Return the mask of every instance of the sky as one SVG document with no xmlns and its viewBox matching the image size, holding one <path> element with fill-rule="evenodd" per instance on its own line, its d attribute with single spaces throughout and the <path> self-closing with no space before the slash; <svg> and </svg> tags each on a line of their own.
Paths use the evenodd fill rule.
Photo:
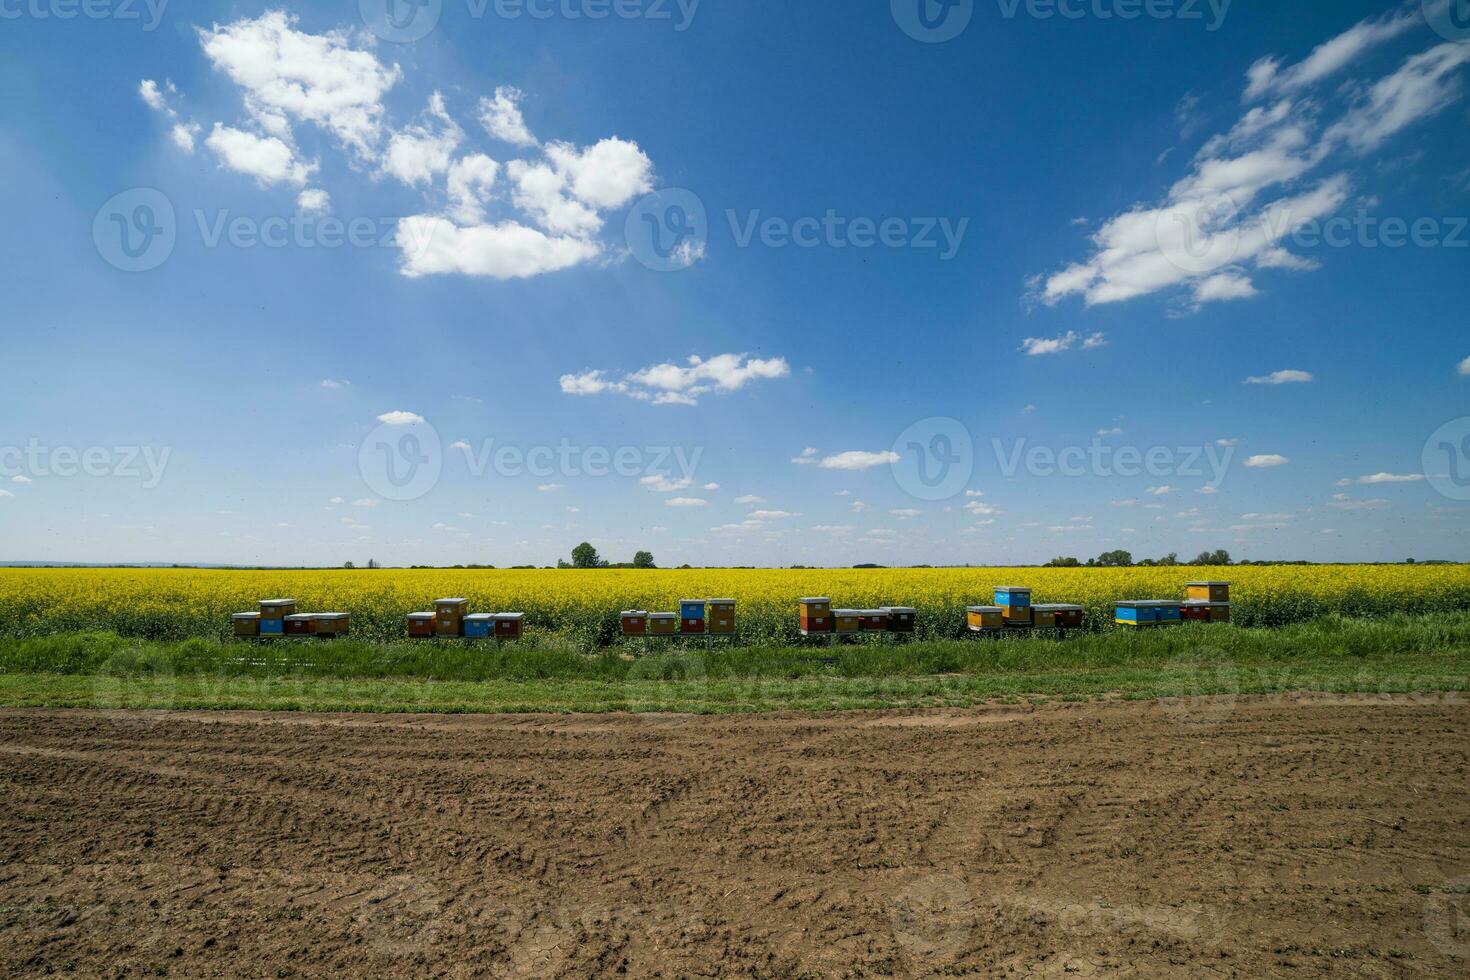
<svg viewBox="0 0 1470 980">
<path fill-rule="evenodd" d="M 1227 548 L 1236 558 L 1332 561 L 1470 560 L 1470 98 L 1470 15 L 1463 0 L 1288 5 L 1240 0 L 878 0 L 784 3 L 678 0 L 340 0 L 318 3 L 0 0 L 0 196 L 7 382 L 0 392 L 0 561 L 549 565 L 586 539 L 615 562 L 649 549 L 662 565 L 1022 564 L 1124 548 L 1139 557 Z"/>
</svg>

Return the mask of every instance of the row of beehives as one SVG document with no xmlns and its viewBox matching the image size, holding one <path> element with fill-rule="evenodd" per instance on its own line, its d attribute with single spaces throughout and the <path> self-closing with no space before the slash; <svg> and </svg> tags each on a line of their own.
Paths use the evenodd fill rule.
<svg viewBox="0 0 1470 980">
<path fill-rule="evenodd" d="M 735 600 L 731 599 L 681 599 L 679 612 L 648 612 L 640 610 L 625 610 L 620 615 L 622 634 L 627 637 L 668 636 L 730 636 L 736 633 Z"/>
<path fill-rule="evenodd" d="M 415 639 L 448 638 L 513 640 L 523 637 L 525 614 L 516 612 L 468 614 L 468 600 L 461 598 L 435 600 L 435 611 L 410 613 L 407 618 L 408 636 Z"/>
<path fill-rule="evenodd" d="M 260 599 L 258 611 L 232 614 L 234 636 L 244 638 L 267 637 L 308 637 L 335 638 L 348 635 L 351 625 L 350 614 L 337 612 L 305 614 L 297 612 L 297 604 L 295 599 Z"/>
<path fill-rule="evenodd" d="M 803 635 L 878 633 L 894 633 L 909 634 L 915 631 L 916 610 L 911 607 L 891 606 L 867 609 L 832 609 L 832 599 L 825 597 L 810 597 L 799 600 L 800 617 L 799 628 Z"/>
<path fill-rule="evenodd" d="M 1183 600 L 1146 600 L 1119 602 L 1116 607 L 1115 623 L 1130 627 L 1144 627 L 1177 624 L 1187 621 L 1208 622 L 1229 622 L 1231 618 L 1230 581 L 1200 581 L 1187 583 L 1187 598 Z"/>
</svg>

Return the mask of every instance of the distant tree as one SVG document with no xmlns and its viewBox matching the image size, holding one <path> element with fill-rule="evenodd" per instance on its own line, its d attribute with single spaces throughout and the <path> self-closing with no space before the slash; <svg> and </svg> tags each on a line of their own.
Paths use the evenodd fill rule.
<svg viewBox="0 0 1470 980">
<path fill-rule="evenodd" d="M 1081 567 L 1081 563 L 1076 557 L 1056 557 L 1047 563 L 1044 567 L 1069 568 Z"/>
<path fill-rule="evenodd" d="M 1227 566 L 1233 563 L 1228 550 L 1220 549 L 1213 552 L 1206 551 L 1201 553 L 1192 564 L 1200 566 Z"/>
<path fill-rule="evenodd" d="M 1164 557 L 1159 559 L 1156 564 L 1160 566 L 1171 567 L 1181 565 L 1177 553 L 1170 553 Z"/>
<path fill-rule="evenodd" d="M 1131 553 L 1125 550 L 1121 549 L 1107 552 L 1097 556 L 1096 565 L 1103 567 L 1131 567 L 1134 563 Z"/>
<path fill-rule="evenodd" d="M 602 567 L 606 564 L 600 557 L 595 547 L 585 541 L 572 550 L 572 567 L 580 569 L 592 569 Z"/>
<path fill-rule="evenodd" d="M 1408 558 L 1405 563 L 1411 565 L 1416 563 L 1416 560 L 1413 558 Z"/>
<path fill-rule="evenodd" d="M 374 559 L 370 559 L 367 566 L 368 569 L 377 569 L 381 568 L 380 564 Z"/>
<path fill-rule="evenodd" d="M 633 567 L 639 569 L 653 569 L 657 567 L 652 553 L 648 551 L 637 551 L 633 559 Z"/>
<path fill-rule="evenodd" d="M 346 561 L 343 566 L 344 569 L 355 569 L 355 564 L 351 561 Z"/>
</svg>

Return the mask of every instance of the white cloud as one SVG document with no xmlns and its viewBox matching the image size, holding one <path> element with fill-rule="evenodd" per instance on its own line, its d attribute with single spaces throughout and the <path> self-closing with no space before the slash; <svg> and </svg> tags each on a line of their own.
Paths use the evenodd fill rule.
<svg viewBox="0 0 1470 980">
<path fill-rule="evenodd" d="M 1235 447 L 1239 445 L 1241 440 L 1238 438 L 1221 438 L 1216 440 L 1216 445 L 1223 447 Z"/>
<path fill-rule="evenodd" d="M 1195 287 L 1195 299 L 1198 304 L 1217 301 L 1252 298 L 1258 294 L 1251 280 L 1247 277 L 1236 273 L 1231 272 L 1218 274 L 1196 282 Z"/>
<path fill-rule="evenodd" d="M 162 91 L 156 81 L 149 79 L 141 80 L 139 88 L 139 94 L 143 101 L 152 109 L 166 113 L 171 111 L 166 102 Z"/>
<path fill-rule="evenodd" d="M 659 474 L 642 478 L 639 483 L 656 493 L 670 493 L 688 489 L 692 486 L 693 481 L 689 479 L 671 479 L 666 475 Z"/>
<path fill-rule="evenodd" d="M 1355 500 L 1347 498 L 1346 495 L 1336 495 L 1335 499 L 1326 506 L 1345 511 L 1377 510 L 1389 508 L 1391 505 L 1390 501 L 1383 499 L 1377 499 Z"/>
<path fill-rule="evenodd" d="M 203 130 L 197 123 L 191 122 L 187 123 L 178 123 L 170 128 L 170 138 L 177 148 L 190 155 L 195 151 L 197 135 Z"/>
<path fill-rule="evenodd" d="M 562 376 L 560 386 L 564 393 L 575 395 L 593 395 L 612 392 L 660 405 L 696 405 L 701 396 L 711 393 L 725 394 L 737 391 L 758 380 L 784 378 L 790 374 L 789 366 L 784 358 L 755 359 L 743 354 L 723 354 L 709 359 L 693 356 L 688 359 L 687 366 L 665 363 L 644 368 L 629 374 L 619 381 L 609 380 L 605 370 L 593 370 Z"/>
<path fill-rule="evenodd" d="M 601 254 L 601 246 L 596 242 L 574 237 L 550 237 L 538 230 L 511 221 L 460 228 L 444 218 L 433 215 L 416 215 L 399 221 L 395 240 L 402 254 L 401 273 L 410 278 L 441 274 L 458 274 L 506 280 L 532 277 L 576 266 Z"/>
<path fill-rule="evenodd" d="M 696 498 L 676 497 L 666 501 L 667 506 L 679 508 L 696 508 L 703 507 L 708 505 L 708 501 L 700 498 Z"/>
<path fill-rule="evenodd" d="M 304 189 L 298 196 L 297 203 L 298 209 L 302 214 L 309 215 L 326 214 L 330 209 L 330 196 L 324 189 Z"/>
<path fill-rule="evenodd" d="M 814 447 L 806 447 L 799 456 L 793 458 L 792 463 L 799 465 L 813 465 L 818 462 L 819 450 Z"/>
<path fill-rule="evenodd" d="M 329 505 L 339 505 L 345 502 L 344 498 L 340 496 L 335 496 L 329 499 Z"/>
<path fill-rule="evenodd" d="M 751 513 L 749 517 L 753 520 L 763 521 L 787 519 L 802 516 L 799 514 L 778 510 L 758 510 Z"/>
<path fill-rule="evenodd" d="M 849 534 L 854 530 L 853 525 L 817 525 L 810 528 L 814 532 L 841 536 Z"/>
<path fill-rule="evenodd" d="M 1147 488 L 1146 493 L 1157 496 L 1167 495 L 1174 492 L 1174 487 L 1167 485 L 1155 486 Z"/>
<path fill-rule="evenodd" d="M 1262 523 L 1279 523 L 1295 520 L 1295 515 L 1291 514 L 1271 513 L 1248 513 L 1241 515 L 1241 520 L 1246 521 Z"/>
<path fill-rule="evenodd" d="M 1399 12 L 1360 24 L 1320 46 L 1299 64 L 1284 68 L 1276 58 L 1259 60 L 1247 74 L 1246 102 L 1274 94 L 1276 101 L 1247 109 L 1228 130 L 1205 142 L 1184 178 L 1177 180 L 1158 204 L 1138 206 L 1103 223 L 1092 236 L 1092 255 L 1038 280 L 1037 296 L 1048 305 L 1077 294 L 1088 306 L 1126 300 L 1185 284 L 1192 286 L 1194 310 L 1209 302 L 1240 299 L 1254 294 L 1255 288 L 1241 270 L 1250 262 L 1263 269 L 1311 270 L 1319 264 L 1290 254 L 1280 244 L 1296 230 L 1334 212 L 1348 199 L 1350 162 L 1303 190 L 1299 184 L 1331 159 L 1364 154 L 1416 122 L 1440 111 L 1461 97 L 1456 72 L 1470 60 L 1470 46 L 1445 43 L 1409 58 L 1398 70 L 1366 86 L 1359 79 L 1346 82 L 1340 90 L 1361 93 L 1335 121 L 1323 122 L 1325 96 L 1305 95 L 1306 90 L 1356 62 L 1365 51 L 1423 21 L 1415 4 Z M 1264 197 L 1272 189 L 1289 196 Z"/>
<path fill-rule="evenodd" d="M 1278 58 L 1264 58 L 1252 65 L 1247 74 L 1248 84 L 1244 97 L 1249 102 L 1270 93 L 1291 93 L 1307 87 L 1340 71 L 1373 47 L 1396 37 L 1423 21 L 1414 10 L 1406 9 L 1375 20 L 1364 20 L 1341 34 L 1317 46 L 1302 62 L 1283 69 Z"/>
<path fill-rule="evenodd" d="M 453 155 L 463 139 L 463 132 L 449 115 L 443 95 L 436 91 L 431 96 L 421 123 L 408 126 L 392 134 L 382 161 L 382 171 L 411 187 L 430 184 L 437 175 L 448 173 Z"/>
<path fill-rule="evenodd" d="M 923 511 L 916 509 L 909 508 L 907 509 L 890 509 L 889 514 L 902 520 L 910 520 L 921 516 Z"/>
<path fill-rule="evenodd" d="M 452 450 L 467 451 L 471 451 L 472 448 L 469 442 L 465 440 L 457 440 L 448 447 Z"/>
<path fill-rule="evenodd" d="M 397 426 L 423 423 L 425 419 L 421 416 L 407 411 L 397 410 L 385 413 L 377 417 L 377 421 L 384 424 Z"/>
<path fill-rule="evenodd" d="M 987 516 L 999 513 L 999 509 L 993 505 L 974 500 L 965 504 L 964 510 L 978 516 Z"/>
<path fill-rule="evenodd" d="M 702 488 L 705 491 L 717 491 L 721 489 L 721 484 L 714 482 L 710 482 L 703 485 Z"/>
<path fill-rule="evenodd" d="M 872 508 L 866 502 L 859 500 L 854 500 L 851 504 L 849 509 L 853 513 L 863 513 L 868 511 Z"/>
<path fill-rule="evenodd" d="M 877 452 L 855 451 L 848 451 L 826 457 L 821 460 L 820 465 L 824 469 L 847 470 L 864 470 L 897 462 L 900 458 L 897 453 L 890 451 Z"/>
<path fill-rule="evenodd" d="M 554 143 L 547 147 L 547 155 L 558 171 L 566 177 L 571 191 L 575 197 L 600 210 L 622 207 L 634 198 L 652 190 L 652 162 L 634 142 L 608 137 L 581 151 L 569 143 Z"/>
<path fill-rule="evenodd" d="M 1308 372 L 1300 370 L 1280 370 L 1268 375 L 1247 378 L 1245 384 L 1260 385 L 1278 385 L 1294 383 L 1309 383 L 1315 381 L 1314 375 Z"/>
<path fill-rule="evenodd" d="M 1060 353 L 1074 348 L 1080 343 L 1082 349 L 1087 350 L 1105 346 L 1107 342 L 1104 333 L 1096 332 L 1084 337 L 1073 330 L 1059 337 L 1053 338 L 1026 338 L 1020 349 L 1030 356 L 1037 356 Z M 1034 410 L 1034 406 L 1027 406 L 1028 410 Z"/>
<path fill-rule="evenodd" d="M 540 492 L 547 493 L 560 491 L 563 487 L 563 485 L 554 483 L 539 485 L 537 489 Z"/>
<path fill-rule="evenodd" d="M 353 38 L 342 30 L 318 36 L 294 30 L 297 19 L 280 11 L 271 11 L 254 20 L 242 20 L 198 32 L 204 52 L 213 65 L 244 90 L 246 110 L 267 130 L 278 133 L 292 119 L 320 126 L 361 157 L 370 157 L 381 136 L 383 108 L 381 98 L 401 77 L 398 66 L 386 67 L 369 51 L 354 47 Z"/>
<path fill-rule="evenodd" d="M 1204 487 L 1197 488 L 1195 492 L 1204 495 L 1215 495 L 1219 493 L 1218 488 L 1210 486 L 1202 486 Z"/>
<path fill-rule="evenodd" d="M 1139 502 L 1137 499 L 1131 498 L 1123 499 L 1111 501 L 1111 505 L 1117 507 L 1126 507 L 1137 506 Z"/>
<path fill-rule="evenodd" d="M 1274 454 L 1252 455 L 1244 462 L 1244 466 L 1251 468 L 1271 468 L 1285 465 L 1291 461 L 1285 456 Z"/>
<path fill-rule="evenodd" d="M 1461 376 L 1470 377 L 1470 357 L 1467 357 L 1457 365 L 1457 373 Z"/>
<path fill-rule="evenodd" d="M 768 503 L 766 499 L 756 495 L 745 495 L 734 499 L 734 502 L 740 505 L 751 506 Z"/>
<path fill-rule="evenodd" d="M 16 475 L 11 478 L 11 482 L 17 484 L 30 484 L 34 481 L 29 477 L 24 475 Z"/>
<path fill-rule="evenodd" d="M 333 390 L 338 390 L 350 386 L 351 382 L 344 379 L 323 379 L 319 385 L 323 388 Z"/>
<path fill-rule="evenodd" d="M 968 498 L 977 498 L 985 496 L 984 491 L 972 490 L 966 490 L 963 495 Z"/>
<path fill-rule="evenodd" d="M 11 492 L 6 490 L 0 489 L 0 498 L 14 498 L 15 495 Z"/>
<path fill-rule="evenodd" d="M 1426 480 L 1425 474 L 1394 474 L 1386 472 L 1381 472 L 1356 478 L 1348 478 L 1338 481 L 1337 486 L 1342 487 L 1353 485 L 1372 485 L 1417 482 Z"/>
<path fill-rule="evenodd" d="M 479 105 L 480 119 L 487 132 L 493 137 L 516 146 L 527 147 L 539 146 L 539 142 L 526 126 L 520 107 L 524 94 L 514 87 L 502 86 L 496 89 L 493 98 L 482 98 Z"/>
<path fill-rule="evenodd" d="M 485 221 L 485 205 L 489 202 L 500 168 L 500 163 L 483 154 L 473 154 L 462 158 L 450 165 L 447 177 L 447 187 L 451 205 L 451 216 L 460 223 L 466 225 L 479 225 Z"/>
<path fill-rule="evenodd" d="M 1123 433 L 1123 429 L 1118 427 L 1099 429 L 1096 434 L 1100 437 L 1108 437 L 1120 435 Z"/>
<path fill-rule="evenodd" d="M 352 502 L 352 506 L 360 508 L 370 508 L 378 506 L 381 501 L 375 498 L 360 498 Z"/>
<path fill-rule="evenodd" d="M 297 186 L 304 185 L 318 167 L 315 163 L 307 164 L 296 159 L 294 149 L 276 136 L 264 136 L 216 123 L 212 132 L 205 142 L 225 167 L 253 177 L 264 186 L 285 183 Z"/>
</svg>

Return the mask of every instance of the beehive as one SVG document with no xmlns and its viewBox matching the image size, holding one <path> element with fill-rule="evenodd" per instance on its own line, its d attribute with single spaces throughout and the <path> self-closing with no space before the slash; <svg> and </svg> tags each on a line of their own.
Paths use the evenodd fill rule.
<svg viewBox="0 0 1470 980">
<path fill-rule="evenodd" d="M 432 638 L 436 632 L 436 617 L 434 612 L 414 612 L 407 615 L 407 630 L 410 638 Z"/>
<path fill-rule="evenodd" d="M 316 633 L 314 616 L 308 614 L 293 614 L 286 617 L 284 621 L 284 633 L 288 636 L 310 636 Z"/>
<path fill-rule="evenodd" d="M 1024 587 L 1001 586 L 994 589 L 994 605 L 1001 607 L 1006 624 L 1014 626 L 1032 626 L 1032 592 L 1030 588 Z"/>
<path fill-rule="evenodd" d="M 1197 600 L 1191 600 L 1184 603 L 1182 609 L 1182 616 L 1184 620 L 1209 622 L 1229 622 L 1231 617 L 1231 602 L 1216 602 Z"/>
<path fill-rule="evenodd" d="M 732 599 L 708 599 L 709 621 L 708 630 L 710 634 L 723 636 L 732 635 L 736 632 L 736 601 Z"/>
<path fill-rule="evenodd" d="M 1131 627 L 1143 627 L 1176 624 L 1182 622 L 1182 603 L 1171 600 L 1138 600 L 1118 603 L 1114 622 Z"/>
<path fill-rule="evenodd" d="M 912 607 L 903 607 L 891 606 L 886 608 L 888 615 L 888 629 L 895 633 L 913 633 L 916 628 L 916 610 Z"/>
<path fill-rule="evenodd" d="M 680 624 L 680 618 L 677 613 L 668 612 L 666 613 L 650 613 L 648 617 L 648 634 L 662 636 L 674 635 L 678 633 Z"/>
<path fill-rule="evenodd" d="M 259 622 L 259 636 L 284 636 L 284 619 L 272 618 L 267 618 L 262 616 Z"/>
<path fill-rule="evenodd" d="M 463 634 L 466 639 L 486 639 L 494 637 L 496 620 L 493 614 L 485 613 L 467 615 L 463 619 Z"/>
<path fill-rule="evenodd" d="M 859 611 L 859 629 L 864 632 L 886 632 L 888 628 L 888 613 L 886 609 L 868 609 Z"/>
<path fill-rule="evenodd" d="M 628 610 L 621 613 L 620 618 L 622 634 L 628 637 L 645 636 L 648 631 L 648 612 L 639 610 Z"/>
<path fill-rule="evenodd" d="M 495 626 L 495 638 L 503 640 L 514 640 L 519 639 L 524 635 L 525 614 L 518 612 L 506 612 L 494 614 Z"/>
<path fill-rule="evenodd" d="M 680 617 L 684 620 L 696 619 L 703 621 L 706 617 L 706 611 L 707 601 L 703 599 L 686 599 L 680 601 Z"/>
<path fill-rule="evenodd" d="M 259 601 L 258 606 L 262 620 L 284 620 L 286 616 L 297 613 L 297 603 L 295 599 L 268 599 Z"/>
<path fill-rule="evenodd" d="M 1084 607 L 1076 604 L 1047 604 L 1033 606 L 1034 616 L 1033 625 L 1039 628 L 1080 629 L 1083 625 Z"/>
<path fill-rule="evenodd" d="M 1157 600 L 1155 605 L 1157 621 L 1160 625 L 1177 625 L 1182 622 L 1182 602 L 1171 600 Z"/>
<path fill-rule="evenodd" d="M 1188 599 L 1196 601 L 1219 602 L 1230 602 L 1230 583 L 1226 581 L 1198 581 L 1187 583 Z"/>
<path fill-rule="evenodd" d="M 442 637 L 463 637 L 463 620 L 468 608 L 468 600 L 461 598 L 435 600 L 436 634 Z"/>
<path fill-rule="evenodd" d="M 969 629 L 975 632 L 1001 629 L 1004 625 L 1004 611 L 1002 607 L 996 606 L 969 606 L 967 610 L 967 624 Z"/>
<path fill-rule="evenodd" d="M 320 637 L 331 638 L 346 636 L 350 631 L 350 614 L 342 612 L 317 613 L 313 618 L 316 635 Z"/>
<path fill-rule="evenodd" d="M 834 632 L 840 634 L 848 634 L 860 632 L 861 626 L 861 611 L 852 609 L 840 609 L 831 611 L 834 624 Z"/>
<path fill-rule="evenodd" d="M 256 637 L 260 635 L 260 625 L 261 617 L 259 612 L 233 613 L 232 618 L 233 633 L 237 637 Z"/>
<path fill-rule="evenodd" d="M 830 598 L 804 598 L 799 601 L 800 615 L 800 629 L 803 634 L 834 632 L 834 625 Z"/>
</svg>

